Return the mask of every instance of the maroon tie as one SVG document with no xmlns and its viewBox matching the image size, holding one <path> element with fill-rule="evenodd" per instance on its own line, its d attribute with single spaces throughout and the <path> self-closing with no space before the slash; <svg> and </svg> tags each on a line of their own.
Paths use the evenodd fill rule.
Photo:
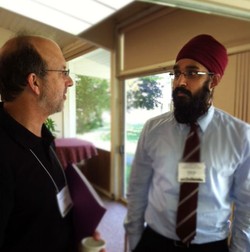
<svg viewBox="0 0 250 252">
<path fill-rule="evenodd" d="M 197 209 L 198 189 L 198 183 L 182 183 L 180 187 L 180 191 L 178 208 L 177 213 L 176 232 L 179 237 L 184 244 L 189 244 L 194 237 L 196 233 L 196 213 Z M 200 162 L 200 143 L 198 134 L 197 130 L 199 126 L 196 124 L 191 124 L 191 128 L 186 141 L 183 157 L 183 162 Z"/>
</svg>

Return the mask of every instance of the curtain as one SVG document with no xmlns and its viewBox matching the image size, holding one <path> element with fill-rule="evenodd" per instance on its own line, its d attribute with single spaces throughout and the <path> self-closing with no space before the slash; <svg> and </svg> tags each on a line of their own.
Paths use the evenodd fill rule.
<svg viewBox="0 0 250 252">
<path fill-rule="evenodd" d="M 243 52 L 245 53 L 240 53 L 236 55 L 236 71 L 235 90 L 235 94 L 234 115 L 239 118 L 249 123 L 250 123 L 250 52 Z"/>
</svg>

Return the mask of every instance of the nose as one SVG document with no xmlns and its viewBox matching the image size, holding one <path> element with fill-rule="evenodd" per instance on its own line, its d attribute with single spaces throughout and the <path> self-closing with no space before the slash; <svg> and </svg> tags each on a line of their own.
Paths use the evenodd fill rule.
<svg viewBox="0 0 250 252">
<path fill-rule="evenodd" d="M 178 79 L 175 80 L 176 86 L 187 86 L 187 79 L 185 74 L 184 73 L 180 73 L 180 77 L 179 75 Z"/>
<path fill-rule="evenodd" d="M 74 86 L 73 85 L 74 83 L 71 77 L 69 76 L 67 76 L 67 78 L 66 83 L 68 87 Z"/>
</svg>

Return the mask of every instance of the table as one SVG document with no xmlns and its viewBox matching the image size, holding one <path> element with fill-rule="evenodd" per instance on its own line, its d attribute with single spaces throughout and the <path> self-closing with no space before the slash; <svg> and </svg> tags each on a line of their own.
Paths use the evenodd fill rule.
<svg viewBox="0 0 250 252">
<path fill-rule="evenodd" d="M 56 138 L 55 140 L 56 152 L 60 161 L 64 168 L 66 168 L 69 162 L 70 163 L 79 163 L 88 159 L 93 158 L 91 157 L 98 155 L 97 150 L 93 144 L 91 142 L 77 138 Z"/>
</svg>

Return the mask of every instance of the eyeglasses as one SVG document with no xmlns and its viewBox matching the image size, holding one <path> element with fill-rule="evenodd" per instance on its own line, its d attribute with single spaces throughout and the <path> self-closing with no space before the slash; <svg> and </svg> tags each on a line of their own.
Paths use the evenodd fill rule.
<svg viewBox="0 0 250 252">
<path fill-rule="evenodd" d="M 181 75 L 182 74 L 183 74 L 185 78 L 189 80 L 193 80 L 197 79 L 202 76 L 207 75 L 212 76 L 215 74 L 211 72 L 201 71 L 192 70 L 188 70 L 184 72 L 177 71 L 169 72 L 169 77 L 170 75 L 171 79 L 178 80 Z"/>
<path fill-rule="evenodd" d="M 46 69 L 43 71 L 49 72 L 47 71 L 61 72 L 64 76 L 68 77 L 66 76 L 69 76 L 70 70 L 69 69 L 65 70 L 55 70 Z"/>
</svg>

